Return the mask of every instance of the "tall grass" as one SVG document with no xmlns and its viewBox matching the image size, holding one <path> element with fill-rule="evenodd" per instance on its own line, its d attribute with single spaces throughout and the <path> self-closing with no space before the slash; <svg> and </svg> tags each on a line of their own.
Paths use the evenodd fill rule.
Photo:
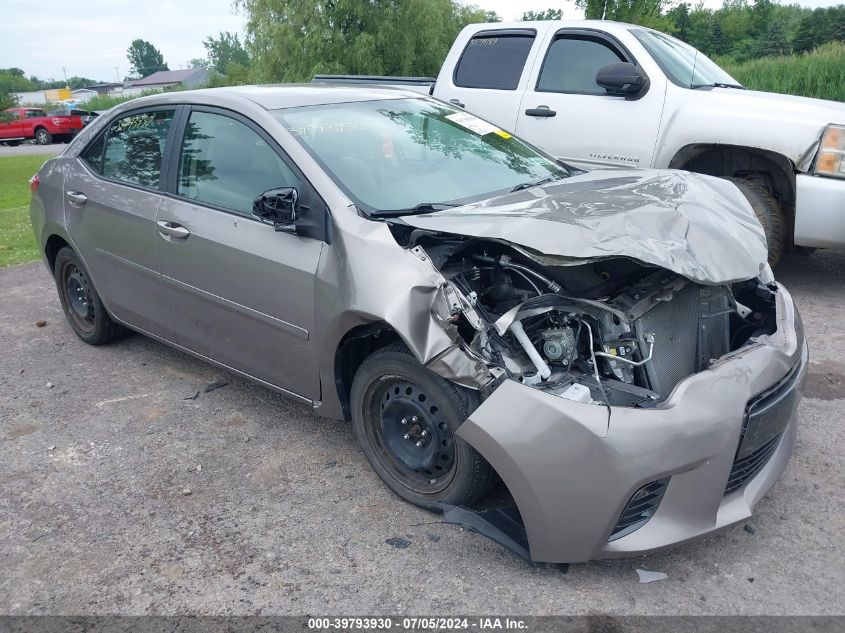
<svg viewBox="0 0 845 633">
<path fill-rule="evenodd" d="M 750 89 L 771 92 L 783 93 L 845 102 L 845 42 L 830 42 L 809 53 L 790 56 L 760 58 L 742 63 L 738 63 L 725 59 L 719 60 L 721 66 L 743 85 Z"/>
<path fill-rule="evenodd" d="M 112 95 L 98 95 L 92 98 L 88 101 L 80 104 L 79 107 L 91 111 L 100 111 L 107 110 L 112 107 L 131 100 L 154 94 L 160 94 L 163 90 L 151 89 L 147 89 L 138 94 L 130 96 Z M 169 88 L 167 92 L 182 90 L 179 88 Z"/>
</svg>

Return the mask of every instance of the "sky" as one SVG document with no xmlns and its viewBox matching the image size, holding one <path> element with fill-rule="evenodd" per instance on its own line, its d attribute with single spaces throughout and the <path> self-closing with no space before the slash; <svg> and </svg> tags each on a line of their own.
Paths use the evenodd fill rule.
<svg viewBox="0 0 845 633">
<path fill-rule="evenodd" d="M 0 67 L 17 67 L 42 79 L 62 79 L 64 67 L 68 76 L 83 76 L 102 81 L 122 80 L 129 72 L 126 50 L 134 38 L 146 39 L 160 49 L 171 70 L 186 67 L 191 59 L 206 56 L 201 40 L 222 31 L 243 32 L 247 20 L 233 11 L 232 0 L 184 0 L 180 2 L 169 0 L 86 0 L 82 3 L 65 0 L 0 0 Z M 516 20 L 527 10 L 537 11 L 552 7 L 563 9 L 565 18 L 578 18 L 583 15 L 570 0 L 464 0 L 469 4 L 495 11 L 506 20 Z M 800 5 L 813 7 L 839 4 L 844 0 L 797 0 Z M 705 4 L 714 8 L 721 5 L 721 0 L 705 0 Z"/>
</svg>

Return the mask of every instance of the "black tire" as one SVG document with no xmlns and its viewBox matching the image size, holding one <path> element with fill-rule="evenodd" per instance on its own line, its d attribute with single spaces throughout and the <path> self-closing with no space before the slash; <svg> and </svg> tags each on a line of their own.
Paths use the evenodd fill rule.
<svg viewBox="0 0 845 633">
<path fill-rule="evenodd" d="M 377 350 L 364 361 L 354 377 L 350 397 L 353 424 L 358 441 L 374 470 L 393 492 L 407 501 L 428 509 L 436 509 L 439 502 L 454 505 L 470 505 L 485 495 L 497 481 L 496 473 L 485 459 L 465 441 L 455 435 L 454 431 L 481 402 L 477 393 L 450 382 L 424 368 L 402 344 L 396 343 Z"/>
<path fill-rule="evenodd" d="M 36 144 L 43 145 L 48 145 L 52 143 L 52 135 L 44 128 L 37 128 L 35 131 L 35 140 Z"/>
<path fill-rule="evenodd" d="M 87 271 L 76 253 L 69 247 L 64 247 L 57 253 L 54 269 L 54 275 L 61 304 L 68 322 L 77 335 L 85 342 L 92 345 L 101 345 L 116 340 L 124 333 L 123 328 L 111 319 L 97 293 Z"/>
<path fill-rule="evenodd" d="M 780 204 L 766 185 L 761 182 L 744 178 L 731 178 L 731 180 L 743 194 L 751 205 L 757 217 L 764 229 L 769 249 L 768 261 L 771 266 L 775 266 L 780 260 L 786 245 L 786 234 L 784 214 Z"/>
</svg>

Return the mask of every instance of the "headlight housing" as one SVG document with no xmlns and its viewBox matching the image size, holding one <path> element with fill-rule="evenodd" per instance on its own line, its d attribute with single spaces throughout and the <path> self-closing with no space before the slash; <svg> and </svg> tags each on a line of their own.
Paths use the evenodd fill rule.
<svg viewBox="0 0 845 633">
<path fill-rule="evenodd" d="M 827 126 L 823 135 L 816 160 L 814 172 L 817 175 L 829 176 L 841 178 L 845 178 L 845 125 L 836 125 L 832 124 Z"/>
</svg>

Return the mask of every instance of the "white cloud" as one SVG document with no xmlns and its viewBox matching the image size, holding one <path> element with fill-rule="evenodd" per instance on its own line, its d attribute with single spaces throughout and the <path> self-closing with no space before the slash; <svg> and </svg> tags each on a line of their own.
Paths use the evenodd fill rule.
<svg viewBox="0 0 845 633">
<path fill-rule="evenodd" d="M 41 78 L 62 78 L 62 67 L 66 67 L 68 76 L 84 76 L 99 80 L 113 81 L 116 75 L 115 66 L 121 79 L 130 71 L 125 52 L 133 39 L 140 38 L 148 40 L 160 50 L 171 69 L 177 69 L 193 58 L 206 56 L 202 40 L 221 31 L 243 32 L 246 19 L 233 13 L 231 0 L 208 0 L 181 3 L 164 0 L 148 0 L 144 2 L 130 2 L 106 0 L 86 0 L 83 4 L 62 0 L 40 0 L 35 3 L 24 0 L 1 0 L 0 5 L 0 67 L 16 66 Z"/>
</svg>

